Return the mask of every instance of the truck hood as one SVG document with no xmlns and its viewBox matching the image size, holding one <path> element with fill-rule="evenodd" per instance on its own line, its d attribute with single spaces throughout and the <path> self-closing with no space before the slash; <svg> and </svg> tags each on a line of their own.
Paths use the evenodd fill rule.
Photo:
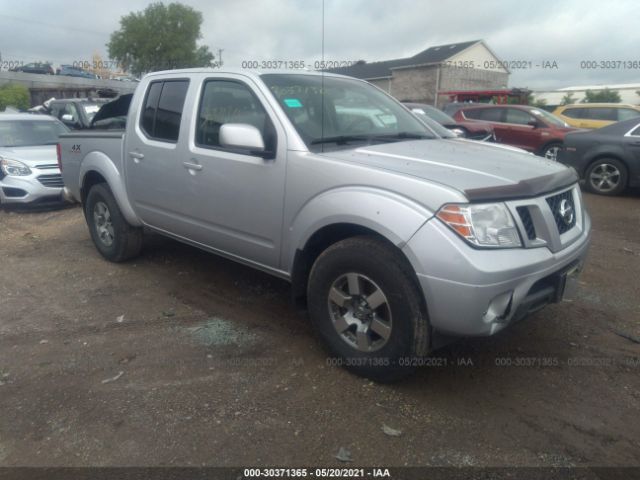
<svg viewBox="0 0 640 480">
<path fill-rule="evenodd" d="M 56 145 L 43 145 L 41 146 L 9 147 L 0 147 L 0 157 L 21 161 L 30 167 L 36 167 L 40 165 L 57 165 L 57 160 Z"/>
<path fill-rule="evenodd" d="M 325 155 L 345 161 L 357 163 L 415 177 L 448 186 L 461 192 L 471 201 L 479 201 L 531 197 L 570 185 L 576 182 L 578 178 L 574 170 L 563 165 L 531 154 L 518 149 L 462 139 L 432 139 L 400 142 L 365 146 L 348 150 L 333 151 Z"/>
</svg>

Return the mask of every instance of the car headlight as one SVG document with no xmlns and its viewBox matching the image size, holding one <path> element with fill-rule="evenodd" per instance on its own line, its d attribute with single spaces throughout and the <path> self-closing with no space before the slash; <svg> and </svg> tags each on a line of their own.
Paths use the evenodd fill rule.
<svg viewBox="0 0 640 480">
<path fill-rule="evenodd" d="M 512 215 L 504 204 L 500 203 L 493 204 L 448 204 L 443 206 L 436 215 L 439 219 L 465 240 L 478 247 L 502 248 L 522 247 L 522 243 Z"/>
<path fill-rule="evenodd" d="M 30 175 L 32 172 L 28 166 L 23 163 L 19 161 L 6 158 L 0 158 L 0 168 L 5 175 L 12 176 L 23 176 Z"/>
</svg>

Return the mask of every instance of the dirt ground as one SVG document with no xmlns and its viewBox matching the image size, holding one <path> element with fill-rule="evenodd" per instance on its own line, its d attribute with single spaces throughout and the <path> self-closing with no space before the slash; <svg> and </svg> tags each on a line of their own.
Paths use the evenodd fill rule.
<svg viewBox="0 0 640 480">
<path fill-rule="evenodd" d="M 395 385 L 377 385 L 330 365 L 304 316 L 290 307 L 288 283 L 156 235 L 147 239 L 142 257 L 119 266 L 104 261 L 93 247 L 79 207 L 42 212 L 0 212 L 0 466 L 214 465 L 219 466 L 276 465 L 341 465 L 335 456 L 341 446 L 350 452 L 354 465 L 520 466 L 639 465 L 640 453 L 640 345 L 620 334 L 640 337 L 640 193 L 616 199 L 584 195 L 594 222 L 593 245 L 576 301 L 556 304 L 491 338 L 465 339 L 434 354 L 443 366 L 422 368 L 414 377 Z M 383 425 L 402 431 L 400 437 L 384 434 Z"/>
</svg>

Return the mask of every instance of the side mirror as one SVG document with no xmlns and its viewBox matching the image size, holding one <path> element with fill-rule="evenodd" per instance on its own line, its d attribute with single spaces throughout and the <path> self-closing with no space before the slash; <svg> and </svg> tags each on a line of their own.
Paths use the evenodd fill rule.
<svg viewBox="0 0 640 480">
<path fill-rule="evenodd" d="M 61 118 L 61 120 L 65 123 L 71 123 L 71 124 L 75 123 L 75 119 L 74 119 L 73 115 L 69 114 L 63 114 Z"/>
<path fill-rule="evenodd" d="M 539 123 L 535 120 L 532 120 L 528 122 L 527 121 L 527 125 L 532 126 L 534 129 L 539 127 Z"/>
<path fill-rule="evenodd" d="M 254 126 L 248 124 L 230 123 L 221 125 L 219 132 L 219 141 L 221 146 L 226 147 L 247 149 L 256 154 L 264 153 L 265 149 L 264 140 L 260 131 Z"/>
</svg>

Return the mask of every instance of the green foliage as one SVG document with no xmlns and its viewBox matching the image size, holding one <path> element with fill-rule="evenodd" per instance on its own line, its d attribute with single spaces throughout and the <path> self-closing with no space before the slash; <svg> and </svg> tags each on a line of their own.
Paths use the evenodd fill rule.
<svg viewBox="0 0 640 480">
<path fill-rule="evenodd" d="M 527 104 L 534 107 L 540 108 L 544 108 L 547 104 L 547 103 L 545 99 L 536 99 L 533 93 L 531 92 L 530 92 L 527 97 Z"/>
<path fill-rule="evenodd" d="M 112 33 L 107 45 L 110 58 L 117 60 L 124 69 L 138 75 L 153 71 L 182 68 L 211 66 L 214 58 L 207 46 L 197 46 L 197 40 L 201 38 L 202 14 L 190 7 L 177 3 L 152 3 L 143 12 L 133 12 L 120 18 L 120 29 Z"/>
<path fill-rule="evenodd" d="M 7 84 L 0 87 L 0 111 L 4 111 L 6 107 L 13 107 L 17 109 L 24 110 L 30 108 L 30 94 L 28 88 L 22 85 L 14 84 Z"/>
<path fill-rule="evenodd" d="M 562 99 L 560 105 L 570 105 L 575 103 L 577 99 L 573 98 L 573 92 L 568 92 L 570 93 L 565 94 Z"/>
<path fill-rule="evenodd" d="M 621 98 L 618 92 L 614 90 L 610 90 L 606 88 L 602 90 L 596 91 L 587 90 L 585 93 L 585 97 L 582 101 L 582 103 L 621 103 Z"/>
</svg>

